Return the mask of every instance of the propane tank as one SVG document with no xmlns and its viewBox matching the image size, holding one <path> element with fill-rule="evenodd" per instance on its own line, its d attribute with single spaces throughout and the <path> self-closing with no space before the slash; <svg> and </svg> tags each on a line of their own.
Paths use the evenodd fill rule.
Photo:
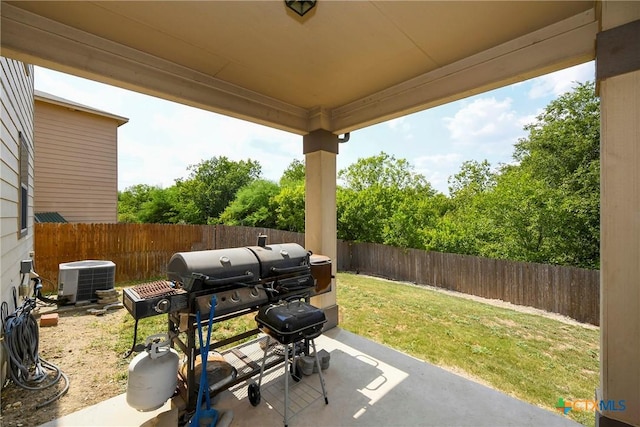
<svg viewBox="0 0 640 427">
<path fill-rule="evenodd" d="M 177 379 L 179 356 L 177 352 L 170 347 L 170 341 L 167 334 L 158 334 L 147 337 L 145 343 L 146 351 L 139 354 L 129 363 L 126 401 L 131 407 L 139 411 L 151 411 L 159 408 L 174 394 L 177 384 Z"/>
</svg>

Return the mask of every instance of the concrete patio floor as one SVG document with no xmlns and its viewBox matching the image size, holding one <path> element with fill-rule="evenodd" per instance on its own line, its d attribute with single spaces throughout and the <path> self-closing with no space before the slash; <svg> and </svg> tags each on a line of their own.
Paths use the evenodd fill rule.
<svg viewBox="0 0 640 427">
<path fill-rule="evenodd" d="M 317 373 L 304 378 L 298 383 L 290 382 L 290 409 L 295 415 L 288 420 L 291 427 L 315 426 L 562 426 L 579 426 L 575 422 L 558 414 L 521 401 L 452 373 L 338 328 L 334 328 L 315 340 L 317 348 L 327 350 L 331 354 L 330 368 L 323 372 L 330 404 L 325 405 Z M 267 372 L 263 380 L 261 390 L 262 402 L 254 408 L 247 398 L 247 383 L 241 383 L 220 394 L 215 409 L 234 412 L 232 427 L 283 426 L 283 369 L 281 365 Z M 168 404 L 153 413 L 139 413 L 127 406 L 124 395 L 117 397 L 45 424 L 42 427 L 67 426 L 176 426 L 178 413 Z"/>
</svg>

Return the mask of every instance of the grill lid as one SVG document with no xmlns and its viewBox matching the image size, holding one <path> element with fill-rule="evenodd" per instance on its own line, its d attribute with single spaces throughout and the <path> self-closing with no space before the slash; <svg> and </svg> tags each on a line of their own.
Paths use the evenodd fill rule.
<svg viewBox="0 0 640 427">
<path fill-rule="evenodd" d="M 309 252 L 296 243 L 287 243 L 283 244 L 266 245 L 265 247 L 258 246 L 254 246 L 247 248 L 253 252 L 260 262 L 260 273 L 262 278 L 267 278 L 287 274 L 287 275 L 306 274 L 310 273 L 309 260 Z"/>
<path fill-rule="evenodd" d="M 170 280 L 186 283 L 194 272 L 211 277 L 211 284 L 215 285 L 217 280 L 220 284 L 235 282 L 244 283 L 258 282 L 260 278 L 260 270 L 258 261 L 253 252 L 246 248 L 229 248 L 225 249 L 176 253 L 171 258 L 167 267 L 167 275 Z"/>
</svg>

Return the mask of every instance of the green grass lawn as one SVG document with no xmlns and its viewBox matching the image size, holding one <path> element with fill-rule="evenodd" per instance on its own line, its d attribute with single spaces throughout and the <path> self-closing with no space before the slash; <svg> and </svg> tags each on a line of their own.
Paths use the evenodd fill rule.
<svg viewBox="0 0 640 427">
<path fill-rule="evenodd" d="M 337 279 L 337 297 L 340 310 L 340 327 L 354 333 L 391 347 L 433 364 L 465 373 L 496 389 L 533 404 L 553 410 L 558 398 L 571 399 L 592 399 L 599 382 L 599 330 L 565 323 L 536 315 L 527 314 L 410 285 L 340 272 Z M 594 412 L 570 411 L 571 418 L 585 425 L 594 426 Z"/>
</svg>

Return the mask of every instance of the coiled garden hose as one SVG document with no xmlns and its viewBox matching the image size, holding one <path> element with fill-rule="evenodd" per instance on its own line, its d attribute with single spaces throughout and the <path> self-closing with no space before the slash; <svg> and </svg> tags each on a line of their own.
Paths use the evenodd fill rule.
<svg viewBox="0 0 640 427">
<path fill-rule="evenodd" d="M 42 390 L 57 384 L 62 377 L 65 381 L 65 385 L 63 389 L 50 399 L 37 405 L 37 410 L 55 401 L 64 395 L 69 390 L 69 380 L 67 376 L 60 368 L 40 357 L 38 353 L 39 343 L 39 330 L 37 321 L 31 312 L 36 306 L 36 298 L 27 298 L 20 307 L 17 307 L 14 313 L 5 317 L 4 311 L 2 321 L 4 334 L 3 345 L 8 355 L 9 361 L 9 374 L 12 381 L 20 387 L 29 390 Z"/>
</svg>

